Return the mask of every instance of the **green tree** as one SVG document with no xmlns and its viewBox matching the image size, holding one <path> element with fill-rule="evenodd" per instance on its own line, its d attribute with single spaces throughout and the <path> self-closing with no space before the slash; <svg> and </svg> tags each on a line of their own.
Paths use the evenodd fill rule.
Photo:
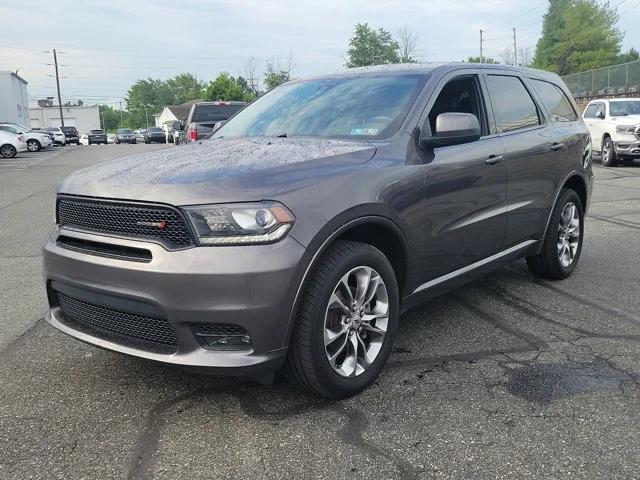
<svg viewBox="0 0 640 480">
<path fill-rule="evenodd" d="M 169 85 L 163 80 L 149 78 L 136 81 L 129 89 L 125 99 L 127 108 L 130 114 L 127 125 L 132 128 L 146 127 L 147 123 L 153 124 L 153 115 L 159 113 L 165 106 L 174 104 L 175 97 L 172 93 Z"/>
<path fill-rule="evenodd" d="M 601 5 L 594 0 L 551 0 L 549 9 L 544 19 L 542 35 L 537 45 L 533 66 L 565 75 L 615 64 L 620 52 L 623 35 L 616 26 L 619 17 L 615 9 L 611 9 L 608 3 Z"/>
<path fill-rule="evenodd" d="M 268 91 L 284 83 L 288 82 L 290 79 L 290 71 L 285 68 L 281 68 L 277 66 L 272 62 L 266 62 L 266 70 L 264 74 L 264 83 Z"/>
<path fill-rule="evenodd" d="M 480 56 L 471 56 L 465 61 L 468 63 L 476 63 L 495 64 L 499 64 L 500 62 L 490 57 L 483 57 L 481 62 L 481 60 Z"/>
<path fill-rule="evenodd" d="M 371 29 L 367 23 L 361 24 L 356 25 L 354 34 L 349 43 L 347 68 L 358 67 L 372 65 L 401 63 L 400 45 L 392 37 L 390 33 L 381 28 L 377 30 Z"/>
<path fill-rule="evenodd" d="M 114 132 L 125 124 L 127 119 L 127 114 L 116 109 L 111 106 L 105 105 L 99 105 L 100 121 L 101 119 L 102 128 L 107 132 L 113 133 Z M 121 123 L 121 117 L 123 121 Z"/>
<path fill-rule="evenodd" d="M 224 72 L 218 75 L 218 77 L 207 86 L 204 97 L 206 100 L 213 101 L 221 100 L 230 101 L 250 101 L 253 99 L 243 84 L 240 83 L 228 73 Z"/>
<path fill-rule="evenodd" d="M 203 98 L 203 93 L 206 87 L 204 83 L 200 81 L 193 75 L 189 73 L 182 73 L 166 81 L 166 86 L 173 97 L 172 100 L 172 104 L 177 105 L 189 101 Z"/>
<path fill-rule="evenodd" d="M 620 54 L 616 60 L 616 63 L 619 64 L 640 60 L 640 54 L 636 49 L 632 47 L 627 52 L 623 53 Z"/>
</svg>

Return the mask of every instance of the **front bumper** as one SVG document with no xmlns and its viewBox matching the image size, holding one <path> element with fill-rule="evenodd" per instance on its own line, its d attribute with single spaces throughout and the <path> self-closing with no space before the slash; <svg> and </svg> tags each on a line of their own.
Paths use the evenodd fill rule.
<svg viewBox="0 0 640 480">
<path fill-rule="evenodd" d="M 144 241 L 118 239 L 55 227 L 52 231 L 43 249 L 44 272 L 50 306 L 46 319 L 52 326 L 78 339 L 103 348 L 156 361 L 197 368 L 202 367 L 219 374 L 247 374 L 280 368 L 286 353 L 288 324 L 298 285 L 308 256 L 305 249 L 290 237 L 272 245 L 232 247 L 197 247 L 168 252 L 162 246 Z M 172 327 L 178 342 L 175 353 L 160 353 L 76 328 L 65 318 L 53 291 L 60 286 L 100 297 L 103 306 L 125 312 L 135 304 L 144 304 L 160 312 Z M 249 334 L 252 344 L 250 348 L 238 351 L 209 350 L 202 347 L 194 335 L 191 326 L 195 324 L 231 324 L 243 327 Z M 149 249 L 153 259 L 146 263 L 104 257 L 66 249 L 55 243 L 60 235 L 127 247 Z"/>
<path fill-rule="evenodd" d="M 634 139 L 628 141 L 622 140 L 613 142 L 614 149 L 617 155 L 640 156 L 640 140 Z"/>
</svg>

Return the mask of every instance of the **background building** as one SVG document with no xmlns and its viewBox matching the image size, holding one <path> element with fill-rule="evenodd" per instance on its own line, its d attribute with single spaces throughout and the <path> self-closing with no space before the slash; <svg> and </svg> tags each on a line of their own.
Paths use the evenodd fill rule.
<svg viewBox="0 0 640 480">
<path fill-rule="evenodd" d="M 92 129 L 100 129 L 101 127 L 99 108 L 98 105 L 84 106 L 63 106 L 64 126 L 75 126 L 80 133 L 86 133 Z M 31 128 L 42 128 L 56 126 L 61 126 L 59 107 L 53 106 L 40 106 L 29 109 Z"/>
<path fill-rule="evenodd" d="M 20 124 L 29 127 L 29 116 L 27 86 L 28 82 L 15 73 L 10 71 L 0 71 L 0 122 L 8 122 Z"/>
</svg>

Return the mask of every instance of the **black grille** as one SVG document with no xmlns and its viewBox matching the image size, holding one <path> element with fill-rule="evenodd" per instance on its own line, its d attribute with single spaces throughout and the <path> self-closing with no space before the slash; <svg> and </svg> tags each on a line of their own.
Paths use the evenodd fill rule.
<svg viewBox="0 0 640 480">
<path fill-rule="evenodd" d="M 83 199 L 67 197 L 59 197 L 57 207 L 57 221 L 60 226 L 66 226 L 94 232 L 106 233 L 130 237 L 144 238 L 158 240 L 168 248 L 182 248 L 194 245 L 189 229 L 182 215 L 176 210 L 168 207 Z"/>
<path fill-rule="evenodd" d="M 149 350 L 167 353 L 174 353 L 177 349 L 177 339 L 171 326 L 166 320 L 122 312 L 104 307 L 91 304 L 68 296 L 60 292 L 56 292 L 58 304 L 64 315 L 63 322 L 86 333 L 119 343 Z"/>
<path fill-rule="evenodd" d="M 193 324 L 192 326 L 197 334 L 206 336 L 213 335 L 230 335 L 228 336 L 237 335 L 247 335 L 247 331 L 242 327 L 238 325 L 228 324 L 219 324 L 201 323 L 199 324 Z"/>
</svg>

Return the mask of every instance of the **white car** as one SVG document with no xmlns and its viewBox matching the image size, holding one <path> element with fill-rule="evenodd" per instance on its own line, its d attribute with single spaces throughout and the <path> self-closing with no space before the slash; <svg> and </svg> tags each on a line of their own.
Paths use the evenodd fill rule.
<svg viewBox="0 0 640 480">
<path fill-rule="evenodd" d="M 85 133 L 80 136 L 79 141 L 80 145 L 89 145 L 88 134 Z"/>
<path fill-rule="evenodd" d="M 640 98 L 615 98 L 594 100 L 589 103 L 583 114 L 583 119 L 591 136 L 593 150 L 601 153 L 601 164 L 608 167 L 616 166 L 618 162 L 624 159 L 640 158 Z"/>
<path fill-rule="evenodd" d="M 58 144 L 63 146 L 66 145 L 66 136 L 62 130 L 58 127 L 48 127 L 50 128 L 45 128 L 41 131 L 50 132 L 54 135 L 54 144 Z"/>
<path fill-rule="evenodd" d="M 23 135 L 18 135 L 4 131 L 0 130 L 0 156 L 6 158 L 12 158 L 16 156 L 19 152 L 27 151 L 27 146 L 25 139 Z"/>
<path fill-rule="evenodd" d="M 37 152 L 44 148 L 50 147 L 52 144 L 52 140 L 48 134 L 35 131 L 33 131 L 24 126 L 12 123 L 0 123 L 0 130 L 17 135 L 23 135 L 27 144 L 28 151 L 33 152 Z"/>
</svg>

